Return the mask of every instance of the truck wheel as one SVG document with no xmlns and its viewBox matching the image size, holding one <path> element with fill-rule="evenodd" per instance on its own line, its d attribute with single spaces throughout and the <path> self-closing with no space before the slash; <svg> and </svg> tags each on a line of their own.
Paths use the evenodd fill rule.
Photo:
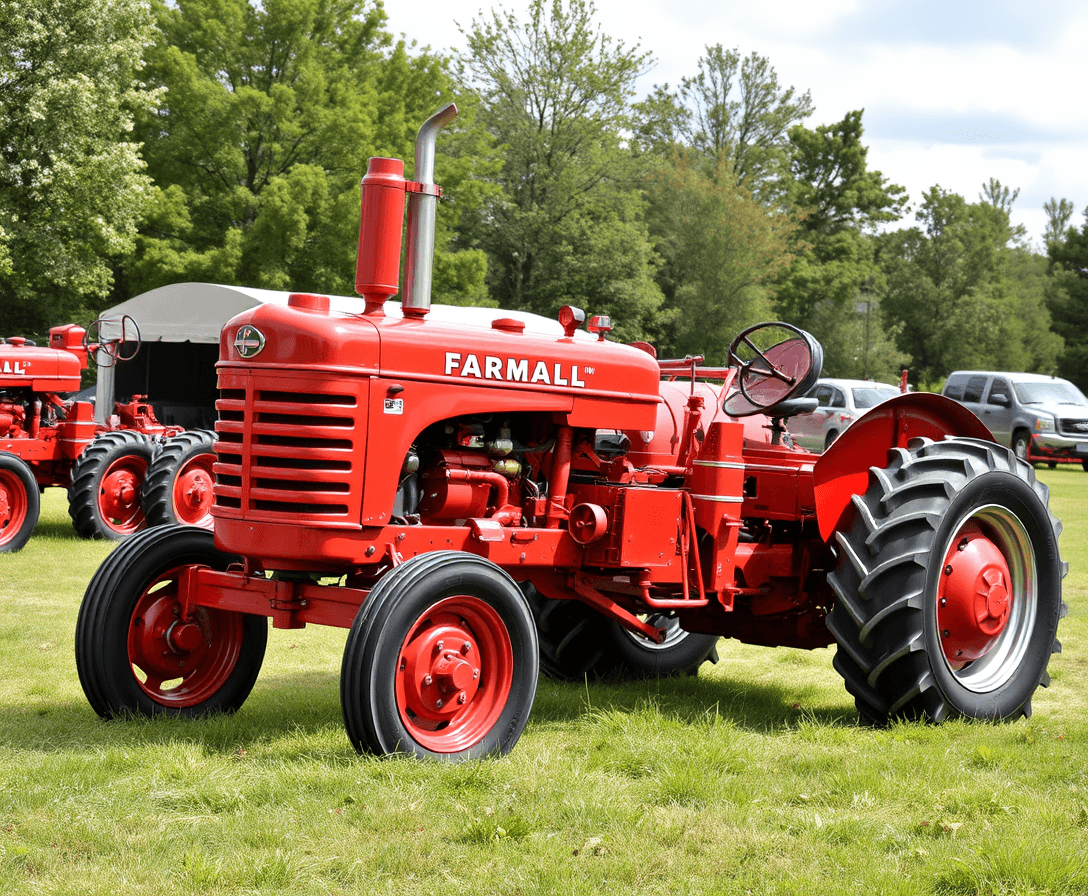
<svg viewBox="0 0 1088 896">
<path fill-rule="evenodd" d="M 1060 560 L 1057 540 L 1062 527 L 1047 509 L 1048 492 L 1029 465 L 992 443 L 967 439 L 912 440 L 907 449 L 892 449 L 886 469 L 871 468 L 867 492 L 853 497 L 853 517 L 835 536 L 837 566 L 828 579 L 837 597 L 827 625 L 839 644 L 834 662 L 865 721 L 879 725 L 894 719 L 927 719 L 934 722 L 953 716 L 998 720 L 1029 714 L 1036 687 L 1050 683 L 1046 670 L 1051 653 L 1061 651 L 1055 637 L 1059 618 L 1065 613 L 1060 584 L 1068 566 Z"/>
<path fill-rule="evenodd" d="M 824 451 L 828 450 L 838 437 L 837 431 L 833 430 L 828 432 L 825 440 Z"/>
<path fill-rule="evenodd" d="M 84 538 L 101 538 L 119 540 L 143 528 L 146 520 L 141 506 L 141 491 L 145 476 L 154 456 L 154 446 L 147 438 L 133 431 L 103 432 L 81 454 L 72 473 L 72 483 L 68 491 L 70 515 L 77 534 Z"/>
<path fill-rule="evenodd" d="M 520 737 L 533 704 L 538 675 L 538 646 L 532 615 L 520 590 L 507 574 L 487 560 L 460 552 L 444 551 L 417 556 L 388 572 L 363 602 L 349 633 L 341 669 L 341 703 L 348 737 L 357 751 L 378 754 L 405 753 L 417 756 L 456 760 L 510 751 Z"/>
<path fill-rule="evenodd" d="M 108 556 L 91 579 L 79 612 L 75 632 L 76 664 L 80 681 L 91 707 L 105 719 L 126 714 L 192 716 L 215 712 L 232 712 L 241 706 L 252 689 L 262 664 L 267 638 L 266 618 L 207 607 L 194 607 L 188 619 L 180 617 L 179 582 L 194 566 L 223 570 L 238 559 L 217 551 L 210 531 L 174 528 L 148 529 L 125 542 Z"/>
<path fill-rule="evenodd" d="M 694 675 L 704 661 L 717 662 L 717 636 L 685 632 L 674 617 L 650 616 L 647 620 L 666 627 L 666 640 L 661 644 L 654 644 L 628 630 L 577 600 L 555 600 L 544 597 L 530 584 L 523 586 L 533 613 L 539 638 L 541 670 L 549 677 L 557 680 L 576 681 L 588 678 L 612 678 L 619 679 L 661 677 L 684 673 Z"/>
<path fill-rule="evenodd" d="M 1023 430 L 1019 430 L 1014 434 L 1012 442 L 1012 449 L 1017 458 L 1026 462 L 1027 461 L 1030 448 L 1031 440 L 1030 434 Z"/>
<path fill-rule="evenodd" d="M 0 453 L 0 553 L 18 551 L 27 543 L 35 527 L 40 513 L 40 495 L 37 483 L 31 470 L 25 462 L 12 454 Z"/>
<path fill-rule="evenodd" d="M 216 459 L 214 451 L 215 433 L 204 430 L 194 430 L 180 433 L 168 440 L 149 466 L 142 490 L 142 510 L 149 526 L 180 524 L 197 526 L 206 529 L 212 529 L 211 507 L 214 499 L 212 491 L 214 483 L 213 465 Z"/>
</svg>

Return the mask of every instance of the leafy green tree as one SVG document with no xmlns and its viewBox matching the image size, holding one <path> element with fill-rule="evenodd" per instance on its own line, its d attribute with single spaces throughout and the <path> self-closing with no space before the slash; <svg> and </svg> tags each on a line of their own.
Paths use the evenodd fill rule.
<svg viewBox="0 0 1088 896">
<path fill-rule="evenodd" d="M 1050 323 L 1038 289 L 1030 286 L 1030 266 L 1008 244 L 1015 234 L 1005 210 L 987 202 L 968 204 L 962 197 L 936 186 L 926 193 L 915 218 L 923 225 L 882 236 L 880 258 L 888 285 L 883 307 L 893 322 L 901 324 L 900 347 L 912 355 L 914 372 L 922 383 L 936 383 L 954 368 L 992 367 L 1015 370 L 1046 370 L 1053 367 L 1060 344 L 1047 337 Z"/>
<path fill-rule="evenodd" d="M 1047 248 L 1053 277 L 1047 287 L 1048 306 L 1053 319 L 1053 328 L 1065 341 L 1064 350 L 1059 358 L 1058 369 L 1061 374 L 1074 382 L 1083 390 L 1088 390 L 1088 207 L 1084 213 L 1084 222 L 1080 228 L 1069 227 L 1063 240 L 1053 240 Z"/>
<path fill-rule="evenodd" d="M 496 9 L 464 31 L 468 47 L 461 61 L 462 78 L 478 95 L 480 122 L 502 154 L 502 166 L 492 180 L 499 189 L 479 209 L 475 221 L 462 216 L 460 240 L 487 250 L 490 292 L 503 305 L 551 315 L 563 304 L 592 305 L 586 310 L 613 315 L 618 338 L 640 338 L 651 324 L 662 297 L 652 278 L 652 252 L 629 154 L 621 143 L 631 123 L 630 104 L 636 78 L 647 68 L 648 54 L 607 37 L 594 22 L 595 7 L 584 0 L 531 0 L 523 21 L 508 11 Z"/>
<path fill-rule="evenodd" d="M 1044 244 L 1048 246 L 1054 242 L 1060 242 L 1065 239 L 1068 227 L 1074 211 L 1074 205 L 1070 200 L 1063 198 L 1059 200 L 1055 197 L 1051 197 L 1044 205 L 1044 211 L 1047 216 L 1047 224 L 1044 234 Z"/>
<path fill-rule="evenodd" d="M 130 251 L 150 184 L 129 134 L 134 113 L 151 109 L 157 96 L 136 81 L 142 52 L 150 38 L 152 21 L 145 0 L 3 0 L 0 11 L 0 331 L 42 334 L 51 325 L 84 319 L 101 307 L 112 286 L 111 261 Z"/>
<path fill-rule="evenodd" d="M 352 293 L 359 218 L 359 182 L 372 155 L 405 158 L 409 177 L 415 134 L 420 124 L 453 95 L 444 60 L 425 53 L 414 57 L 384 30 L 385 16 L 380 4 L 359 0 L 180 0 L 175 4 L 154 0 L 160 36 L 149 56 L 146 79 L 166 89 L 166 100 L 156 114 L 142 118 L 138 131 L 157 190 L 134 259 L 127 269 L 132 292 L 179 280 L 205 280 L 270 288 Z M 437 292 L 455 282 L 453 292 L 477 296 L 483 287 L 483 256 L 479 251 L 454 259 L 447 229 L 440 233 Z M 449 196 L 471 175 L 471 165 L 449 165 L 442 156 L 436 170 Z"/>
<path fill-rule="evenodd" d="M 726 158 L 721 161 L 717 171 L 709 174 L 697 153 L 677 153 L 667 164 L 659 165 L 646 183 L 650 202 L 649 220 L 656 247 L 662 259 L 658 277 L 667 298 L 668 315 L 662 318 L 662 350 L 670 355 L 702 354 L 712 363 L 725 363 L 727 345 L 741 328 L 770 317 L 770 289 L 775 278 L 787 268 L 792 257 L 788 243 L 795 223 L 785 214 L 768 211 L 738 184 Z"/>
<path fill-rule="evenodd" d="M 775 305 L 780 316 L 811 331 L 825 348 L 825 371 L 830 376 L 895 378 L 910 357 L 896 348 L 884 322 L 879 300 L 883 279 L 874 257 L 872 235 L 880 225 L 899 219 L 906 204 L 905 189 L 888 182 L 881 172 L 868 169 L 861 110 L 855 110 L 839 122 L 810 129 L 797 125 L 789 131 L 789 179 L 786 191 L 787 201 L 801 218 L 795 241 L 796 259 L 778 286 Z"/>
</svg>

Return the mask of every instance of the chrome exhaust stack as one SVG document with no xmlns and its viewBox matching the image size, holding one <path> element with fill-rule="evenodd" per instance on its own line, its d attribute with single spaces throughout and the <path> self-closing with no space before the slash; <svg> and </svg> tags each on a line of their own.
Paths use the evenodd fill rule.
<svg viewBox="0 0 1088 896">
<path fill-rule="evenodd" d="M 407 248 L 404 287 L 402 293 L 402 309 L 405 316 L 423 317 L 430 309 L 435 235 L 436 208 L 440 190 L 434 183 L 435 148 L 438 132 L 457 116 L 457 106 L 451 103 L 431 116 L 420 128 L 416 139 L 414 182 L 407 185 Z"/>
</svg>

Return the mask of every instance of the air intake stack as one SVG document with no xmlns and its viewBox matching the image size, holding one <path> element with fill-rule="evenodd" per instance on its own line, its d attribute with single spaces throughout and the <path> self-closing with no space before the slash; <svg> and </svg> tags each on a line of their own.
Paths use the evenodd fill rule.
<svg viewBox="0 0 1088 896">
<path fill-rule="evenodd" d="M 404 287 L 402 291 L 402 308 L 406 316 L 422 317 L 430 309 L 436 210 L 440 189 L 433 182 L 436 139 L 438 132 L 458 115 L 456 105 L 450 104 L 428 119 L 419 130 L 416 141 L 415 182 L 406 181 L 403 176 L 403 162 L 397 159 L 371 158 L 362 185 L 361 220 L 355 289 L 366 301 L 365 313 L 380 314 L 385 301 L 397 292 L 400 267 L 402 224 L 407 193 L 408 221 L 408 244 Z"/>
</svg>

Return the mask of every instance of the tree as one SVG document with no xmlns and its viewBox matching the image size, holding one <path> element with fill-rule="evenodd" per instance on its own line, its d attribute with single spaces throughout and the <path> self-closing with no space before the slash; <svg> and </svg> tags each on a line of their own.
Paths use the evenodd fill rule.
<svg viewBox="0 0 1088 896">
<path fill-rule="evenodd" d="M 1019 193 L 1019 188 L 1011 191 L 1007 186 L 1003 186 L 998 179 L 992 177 L 982 185 L 983 189 L 979 196 L 980 201 L 985 202 L 1003 211 L 1007 214 L 1011 213 L 1012 206 Z"/>
<path fill-rule="evenodd" d="M 881 236 L 880 259 L 888 284 L 883 306 L 891 321 L 902 325 L 900 347 L 912 355 L 914 369 L 921 383 L 935 384 L 955 367 L 993 367 L 1001 369 L 1047 371 L 1053 367 L 1060 344 L 1046 336 L 1050 323 L 1038 289 L 1030 287 L 1031 272 L 1014 249 L 1007 245 L 1015 232 L 1006 211 L 988 202 L 969 204 L 962 197 L 936 186 L 924 194 L 916 219 L 924 225 Z"/>
<path fill-rule="evenodd" d="M 140 86 L 135 75 L 151 32 L 151 18 L 145 0 L 6 0 L 0 7 L 0 222 L 0 330 L 42 334 L 50 325 L 89 318 L 108 296 L 112 282 L 111 261 L 127 253 L 133 245 L 137 220 L 151 186 L 138 156 L 138 146 L 128 140 L 134 114 L 152 108 L 157 94 Z"/>
<path fill-rule="evenodd" d="M 501 304 L 551 315 L 565 303 L 592 304 L 592 310 L 614 316 L 619 338 L 640 338 L 660 304 L 661 296 L 652 278 L 651 249 L 629 155 L 620 143 L 631 122 L 630 107 L 635 81 L 648 64 L 648 54 L 605 36 L 594 23 L 594 6 L 582 0 L 531 0 L 523 22 L 506 10 L 496 10 L 464 31 L 468 47 L 461 60 L 462 78 L 478 95 L 480 121 L 502 153 L 502 166 L 493 179 L 498 189 L 472 222 L 462 219 L 461 240 L 487 250 L 490 292 Z"/>
<path fill-rule="evenodd" d="M 697 75 L 682 80 L 679 94 L 691 112 L 688 128 L 691 145 L 709 158 L 712 170 L 725 158 L 737 183 L 753 190 L 777 176 L 784 161 L 784 150 L 789 129 L 812 113 L 813 107 L 809 91 L 798 95 L 794 87 L 780 88 L 776 71 L 767 58 L 753 52 L 742 60 L 738 48 L 725 50 L 719 44 L 706 47 L 706 55 L 699 60 Z"/>
<path fill-rule="evenodd" d="M 1088 390 L 1088 207 L 1084 213 L 1084 222 L 1080 229 L 1069 227 L 1063 240 L 1052 240 L 1047 248 L 1053 277 L 1047 287 L 1048 306 L 1053 319 L 1053 328 L 1066 342 L 1058 364 L 1059 372 L 1074 382 L 1083 390 Z"/>
<path fill-rule="evenodd" d="M 362 0 L 180 0 L 175 4 L 154 0 L 161 36 L 150 53 L 145 77 L 168 91 L 162 108 L 139 122 L 149 168 L 157 186 L 153 206 L 142 230 L 137 253 L 127 270 L 131 292 L 181 280 L 202 280 L 272 288 L 351 294 L 359 219 L 359 183 L 371 155 L 411 159 L 416 129 L 453 94 L 444 60 L 425 53 L 412 57 L 383 30 L 385 18 L 381 5 Z M 439 235 L 438 282 L 462 281 L 456 289 L 471 295 L 482 287 L 482 255 L 477 251 L 456 261 L 440 251 L 448 242 L 448 232 Z M 443 177 L 451 171 L 444 156 L 437 168 L 449 196 L 470 171 L 463 164 L 451 182 Z"/>
<path fill-rule="evenodd" d="M 1074 211 L 1074 204 L 1066 198 L 1059 199 L 1052 197 L 1042 206 L 1047 216 L 1047 224 L 1044 234 L 1044 242 L 1048 247 L 1055 242 L 1060 242 L 1065 239 L 1069 223 Z"/>
<path fill-rule="evenodd" d="M 702 160 L 690 153 L 679 153 L 652 173 L 646 186 L 650 199 L 649 221 L 656 248 L 662 259 L 659 276 L 670 314 L 662 319 L 663 334 L 662 349 L 669 355 L 702 354 L 712 363 L 725 363 L 726 348 L 739 329 L 769 317 L 771 284 L 793 259 L 788 245 L 795 223 L 788 215 L 768 211 L 737 183 L 727 160 L 722 160 L 717 171 L 708 174 Z"/>
<path fill-rule="evenodd" d="M 868 170 L 861 110 L 855 110 L 838 122 L 809 129 L 799 125 L 789 129 L 789 176 L 785 198 L 801 219 L 793 246 L 797 258 L 778 286 L 775 304 L 780 316 L 811 331 L 825 348 L 825 370 L 828 375 L 856 377 L 895 377 L 910 357 L 895 348 L 885 328 L 879 302 L 883 279 L 874 259 L 872 235 L 880 225 L 899 219 L 907 202 L 904 188 L 888 182 L 881 172 Z M 865 310 L 861 317 L 856 310 L 861 305 Z"/>
</svg>

